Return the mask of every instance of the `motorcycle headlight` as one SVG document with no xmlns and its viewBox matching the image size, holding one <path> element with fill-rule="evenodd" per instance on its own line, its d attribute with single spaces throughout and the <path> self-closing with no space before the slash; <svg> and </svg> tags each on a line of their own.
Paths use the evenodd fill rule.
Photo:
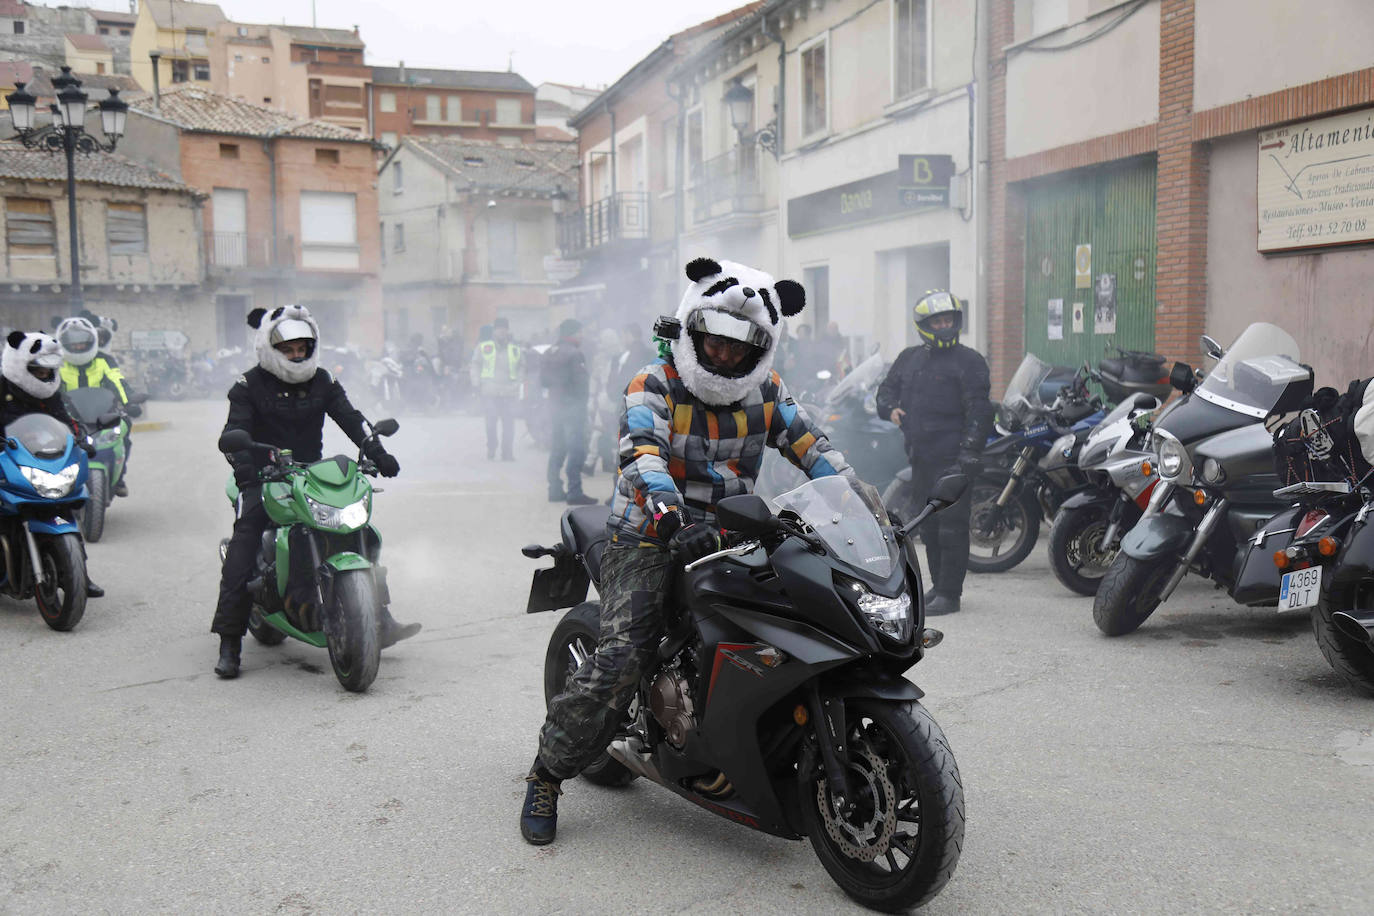
<svg viewBox="0 0 1374 916">
<path fill-rule="evenodd" d="M 368 498 L 366 497 L 345 507 L 335 507 L 320 503 L 307 496 L 306 501 L 313 519 L 319 527 L 355 529 L 365 524 L 369 518 Z"/>
<path fill-rule="evenodd" d="M 67 495 L 73 487 L 80 471 L 80 464 L 72 464 L 55 473 L 34 467 L 21 466 L 20 470 L 26 480 L 42 498 L 57 499 Z"/>
<path fill-rule="evenodd" d="M 112 447 L 120 439 L 120 429 L 116 427 L 111 429 L 102 430 L 95 436 L 95 444 L 98 449 Z"/>
<path fill-rule="evenodd" d="M 1215 458 L 1207 458 L 1204 462 L 1201 473 L 1202 478 L 1207 484 L 1217 485 L 1223 482 L 1225 478 L 1225 473 L 1220 464 Z"/>
<path fill-rule="evenodd" d="M 899 643 L 908 643 L 914 628 L 911 601 L 909 594 L 904 592 L 893 599 L 875 594 L 861 584 L 856 582 L 853 587 L 856 594 L 858 607 L 865 618 L 879 633 Z"/>
<path fill-rule="evenodd" d="M 1162 436 L 1156 436 L 1155 442 L 1159 464 L 1160 476 L 1164 479 L 1172 481 L 1180 477 L 1187 467 L 1189 462 L 1186 450 L 1180 441 L 1172 437 Z"/>
</svg>

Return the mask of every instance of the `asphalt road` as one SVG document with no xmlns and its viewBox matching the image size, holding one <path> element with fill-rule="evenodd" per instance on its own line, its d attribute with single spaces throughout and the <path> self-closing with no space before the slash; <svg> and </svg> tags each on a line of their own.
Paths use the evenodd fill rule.
<svg viewBox="0 0 1374 916">
<path fill-rule="evenodd" d="M 207 402 L 153 405 L 151 416 L 170 427 L 137 435 L 128 497 L 111 507 L 103 541 L 90 547 L 90 571 L 108 591 L 72 634 L 50 632 L 31 605 L 0 598 L 0 912 L 828 913 L 854 911 L 804 843 L 783 841 L 733 825 L 642 781 L 622 791 L 568 783 L 557 844 L 537 850 L 522 843 L 515 821 L 542 716 L 541 660 L 557 615 L 522 613 L 532 564 L 517 553 L 523 543 L 554 540 L 561 507 L 544 501 L 543 455 L 522 440 L 517 463 L 488 463 L 476 418 L 405 418 L 393 445 L 404 470 L 376 501 L 397 617 L 424 623 L 421 635 L 385 653 L 379 678 L 368 695 L 346 694 L 333 679 L 325 652 L 291 641 L 272 650 L 247 642 L 243 677 L 222 683 L 211 673 L 217 642 L 208 632 L 217 582 L 216 545 L 232 523 L 222 490 L 227 468 L 213 447 L 225 407 Z M 1192 582 L 1135 635 L 1109 641 L 1092 626 L 1089 600 L 1068 595 L 1049 574 L 1042 548 L 1017 571 L 970 579 L 962 614 L 939 621 L 947 639 L 910 673 L 954 747 L 967 796 L 967 836 L 960 867 L 929 913 L 1368 913 L 1374 900 L 1374 704 L 1343 689 L 1317 651 L 1307 620 L 1232 606 L 1225 596 Z M 609 494 L 609 476 L 589 479 L 591 493 Z"/>
</svg>

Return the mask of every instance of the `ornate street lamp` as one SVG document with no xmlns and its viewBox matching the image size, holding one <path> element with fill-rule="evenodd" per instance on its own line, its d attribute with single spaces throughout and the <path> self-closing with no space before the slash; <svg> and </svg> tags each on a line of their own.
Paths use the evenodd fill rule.
<svg viewBox="0 0 1374 916">
<path fill-rule="evenodd" d="M 736 130 L 741 147 L 755 144 L 778 157 L 776 138 L 777 122 L 775 118 L 756 131 L 749 132 L 748 129 L 753 120 L 754 106 L 754 92 L 743 85 L 737 77 L 728 87 L 723 97 L 732 126 Z"/>
<path fill-rule="evenodd" d="M 102 142 L 84 130 L 89 97 L 81 88 L 81 81 L 72 75 L 69 67 L 63 66 L 60 75 L 52 78 L 51 82 L 57 98 L 56 104 L 51 105 L 52 124 L 45 128 L 35 127 L 37 98 L 25 90 L 26 83 L 17 82 L 15 91 L 6 96 L 14 128 L 25 147 L 53 151 L 62 150 L 66 155 L 70 261 L 72 291 L 71 314 L 78 314 L 84 307 L 81 291 L 74 158 L 78 150 L 87 154 L 113 151 L 125 129 L 128 104 L 118 97 L 118 90 L 111 87 L 107 98 L 97 102 L 106 142 Z"/>
</svg>

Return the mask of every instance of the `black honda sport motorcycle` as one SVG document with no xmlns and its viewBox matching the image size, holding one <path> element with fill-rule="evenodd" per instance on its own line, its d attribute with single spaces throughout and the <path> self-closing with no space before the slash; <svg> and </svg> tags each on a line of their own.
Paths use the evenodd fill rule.
<svg viewBox="0 0 1374 916">
<path fill-rule="evenodd" d="M 827 872 L 848 895 L 870 908 L 896 912 L 929 901 L 945 886 L 957 866 L 964 835 L 964 800 L 957 765 L 942 730 L 919 702 L 924 693 L 901 675 L 943 638 L 938 631 L 924 628 L 920 569 L 908 535 L 927 516 L 956 502 L 967 487 L 966 477 L 955 475 L 938 480 L 928 505 L 904 526 L 887 515 L 875 488 L 843 476 L 816 479 L 776 498 L 777 515 L 754 493 L 725 498 L 717 504 L 717 523 L 733 533 L 734 545 L 686 565 L 672 587 L 674 615 L 614 741 L 583 775 L 596 784 L 619 787 L 642 775 L 729 821 L 792 840 L 807 836 Z M 535 572 L 527 611 L 570 608 L 550 637 L 544 672 L 546 701 L 561 692 L 567 680 L 596 650 L 600 604 L 585 601 L 589 583 L 597 581 L 606 538 L 606 508 L 582 507 L 564 513 L 561 545 L 524 547 L 528 557 L 552 556 L 555 566 Z"/>
</svg>

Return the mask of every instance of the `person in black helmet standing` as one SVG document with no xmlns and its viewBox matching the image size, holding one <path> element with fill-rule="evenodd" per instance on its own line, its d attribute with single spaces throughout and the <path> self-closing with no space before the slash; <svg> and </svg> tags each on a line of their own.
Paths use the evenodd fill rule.
<svg viewBox="0 0 1374 916">
<path fill-rule="evenodd" d="M 878 414 L 901 426 L 913 470 L 912 481 L 914 505 L 924 505 L 937 478 L 960 470 L 972 479 L 980 471 L 982 450 L 992 426 L 989 367 L 980 353 L 958 342 L 963 323 L 963 302 L 946 291 L 929 291 L 914 305 L 913 316 L 922 344 L 902 350 L 877 392 Z M 930 518 L 920 527 L 933 587 L 925 594 L 927 616 L 958 612 L 967 567 L 970 542 L 970 500 L 965 498 L 953 507 Z"/>
</svg>

